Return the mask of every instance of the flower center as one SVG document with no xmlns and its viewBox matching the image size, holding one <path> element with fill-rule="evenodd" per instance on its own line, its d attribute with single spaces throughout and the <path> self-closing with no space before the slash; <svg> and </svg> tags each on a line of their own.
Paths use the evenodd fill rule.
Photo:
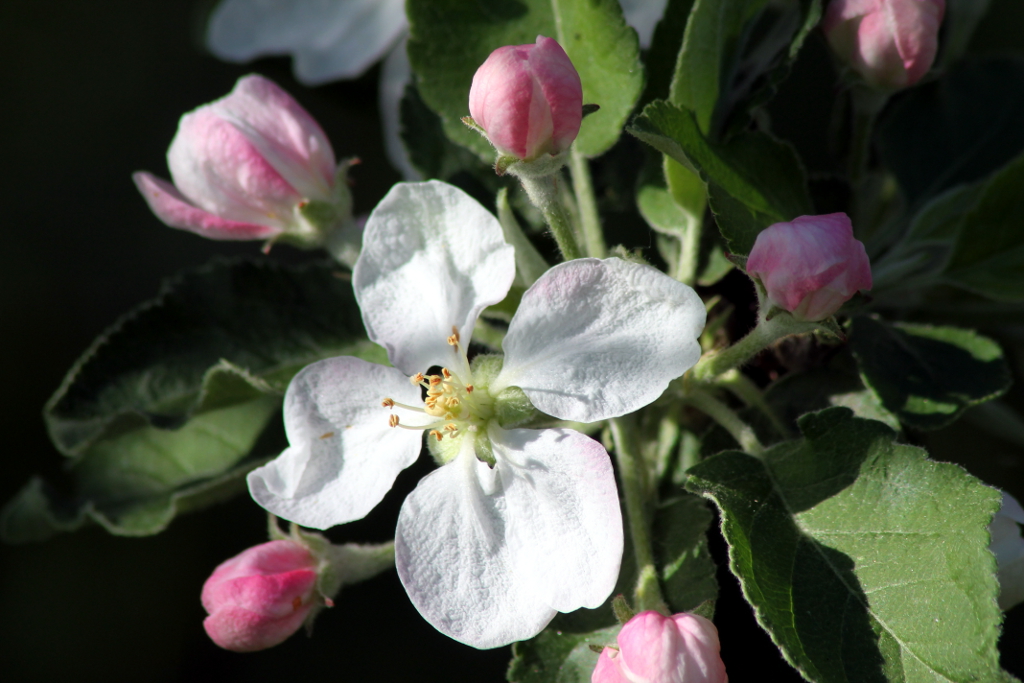
<svg viewBox="0 0 1024 683">
<path fill-rule="evenodd" d="M 422 407 L 400 404 L 389 398 L 383 399 L 382 406 L 390 409 L 401 408 L 433 419 L 425 424 L 411 425 L 402 424 L 399 414 L 393 412 L 389 417 L 390 427 L 427 431 L 429 436 L 438 442 L 459 440 L 466 434 L 486 433 L 486 424 L 494 415 L 494 401 L 484 387 L 476 388 L 473 383 L 473 375 L 457 331 L 453 326 L 453 333 L 447 340 L 457 353 L 460 368 L 453 372 L 447 367 L 443 367 L 440 374 L 430 375 L 419 373 L 409 378 L 412 383 L 426 389 L 426 396 Z"/>
</svg>

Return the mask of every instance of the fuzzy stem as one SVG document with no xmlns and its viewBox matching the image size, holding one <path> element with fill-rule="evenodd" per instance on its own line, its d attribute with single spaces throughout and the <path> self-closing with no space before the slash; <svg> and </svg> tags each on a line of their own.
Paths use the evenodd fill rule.
<svg viewBox="0 0 1024 683">
<path fill-rule="evenodd" d="M 715 384 L 729 391 L 746 404 L 757 409 L 767 417 L 780 436 L 789 437 L 789 430 L 779 418 L 765 399 L 762 390 L 749 378 L 735 368 L 724 373 L 716 379 Z"/>
<path fill-rule="evenodd" d="M 759 456 L 763 453 L 764 448 L 751 427 L 747 424 L 730 408 L 725 404 L 704 391 L 697 390 L 685 396 L 683 400 L 707 415 L 728 431 L 733 438 L 740 444 L 744 451 L 752 455 Z"/>
<path fill-rule="evenodd" d="M 573 232 L 572 221 L 566 208 L 560 200 L 557 183 L 559 175 L 554 173 L 540 177 L 523 175 L 519 179 L 532 203 L 542 212 L 563 257 L 567 261 L 577 259 L 582 256 Z"/>
<path fill-rule="evenodd" d="M 680 251 L 674 275 L 676 279 L 688 285 L 693 286 L 698 274 L 700 245 L 702 234 L 702 221 L 691 221 L 687 227 L 684 235 L 680 240 Z"/>
<path fill-rule="evenodd" d="M 598 211 L 588 159 L 575 149 L 571 150 L 570 157 L 571 173 L 574 191 L 579 208 L 582 234 L 587 255 L 598 258 L 604 258 L 607 254 Z"/>
<path fill-rule="evenodd" d="M 741 366 L 762 350 L 777 340 L 792 334 L 811 331 L 819 326 L 815 323 L 797 321 L 787 314 L 778 314 L 770 320 L 762 318 L 757 326 L 746 336 L 731 346 L 714 353 L 705 355 L 691 371 L 693 379 L 699 382 L 706 382 L 736 367 Z"/>
<path fill-rule="evenodd" d="M 628 426 L 624 418 L 609 420 L 616 453 L 634 554 L 637 563 L 638 575 L 635 597 L 640 611 L 651 610 L 664 611 L 666 607 L 659 585 L 647 516 L 644 507 L 644 473 L 641 469 L 643 463 L 633 454 L 628 436 Z"/>
</svg>

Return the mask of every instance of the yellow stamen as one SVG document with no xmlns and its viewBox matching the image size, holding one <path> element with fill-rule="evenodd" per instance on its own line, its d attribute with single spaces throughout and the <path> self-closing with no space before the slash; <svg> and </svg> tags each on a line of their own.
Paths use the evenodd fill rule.
<svg viewBox="0 0 1024 683">
<path fill-rule="evenodd" d="M 443 439 L 443 434 L 437 430 L 435 429 L 430 432 L 430 435 L 436 437 L 437 440 L 440 441 Z"/>
<path fill-rule="evenodd" d="M 322 440 L 329 438 L 333 436 L 334 436 L 335 432 L 331 431 L 324 434 L 319 437 Z"/>
<path fill-rule="evenodd" d="M 397 427 L 399 424 L 399 416 L 395 414 L 389 415 L 389 427 Z"/>
<path fill-rule="evenodd" d="M 395 407 L 395 402 L 393 399 L 389 398 L 385 398 L 382 402 L 382 407 L 391 408 Z"/>
</svg>

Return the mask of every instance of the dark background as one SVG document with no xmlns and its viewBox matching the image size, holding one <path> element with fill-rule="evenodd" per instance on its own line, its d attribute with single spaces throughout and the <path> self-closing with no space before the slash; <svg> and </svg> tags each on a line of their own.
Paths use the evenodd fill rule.
<svg viewBox="0 0 1024 683">
<path fill-rule="evenodd" d="M 0 503 L 7 501 L 35 472 L 58 479 L 62 459 L 48 441 L 39 411 L 80 353 L 120 314 L 155 294 L 162 278 L 220 255 L 258 255 L 258 245 L 217 243 L 164 227 L 150 213 L 129 178 L 134 170 L 149 170 L 166 178 L 165 153 L 182 113 L 226 94 L 240 75 L 256 70 L 289 89 L 325 128 L 339 158 L 356 154 L 365 162 L 355 170 L 356 213 L 365 213 L 398 177 L 384 158 L 376 109 L 377 69 L 358 80 L 309 90 L 292 80 L 288 59 L 269 59 L 248 67 L 224 64 L 204 53 L 199 37 L 210 3 L 191 0 L 155 2 L 132 0 L 1 0 L 0 5 L 0 200 L 3 242 L 0 248 L 0 407 L 4 437 Z M 414 612 L 393 571 L 342 593 L 336 608 L 320 616 L 313 639 L 300 635 L 269 651 L 244 656 L 225 652 L 210 643 L 201 627 L 200 587 L 216 563 L 265 539 L 265 513 L 243 495 L 224 505 L 176 520 L 164 534 L 142 539 L 115 538 L 95 527 L 30 546 L 0 546 L 0 674 L 8 681 L 275 681 L 305 677 L 342 680 L 499 681 L 510 655 L 507 648 L 482 653 L 460 645 L 434 631 Z M 778 132 L 810 149 L 821 149 L 833 72 L 816 38 L 771 112 Z M 725 660 L 735 682 L 749 677 L 799 680 L 756 625 L 725 570 L 719 620 Z M 1021 493 L 1021 457 L 1008 446 L 964 432 L 947 439 L 941 457 L 956 459 L 981 476 Z M 401 499 L 428 467 L 422 464 L 402 476 L 396 489 L 368 519 L 331 533 L 335 540 L 382 541 L 390 537 Z M 1024 2 L 998 0 L 975 41 L 976 51 L 1008 51 L 1023 46 Z M 1024 675 L 1024 607 L 1008 616 L 1003 645 L 1006 667 Z M 295 261 L 307 256 L 280 246 L 272 257 Z M 817 101 L 800 84 L 813 81 L 826 84 Z"/>
</svg>

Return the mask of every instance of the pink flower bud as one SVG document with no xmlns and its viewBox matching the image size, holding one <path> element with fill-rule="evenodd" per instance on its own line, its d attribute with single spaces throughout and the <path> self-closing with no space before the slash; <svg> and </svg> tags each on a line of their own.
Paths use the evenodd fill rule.
<svg viewBox="0 0 1024 683">
<path fill-rule="evenodd" d="M 618 649 L 606 647 L 600 656 L 592 677 L 592 683 L 727 683 L 728 677 L 719 653 L 720 647 L 717 629 L 711 621 L 695 614 L 681 613 L 668 618 L 652 610 L 635 615 L 622 629 L 617 637 Z"/>
<path fill-rule="evenodd" d="M 578 134 L 582 118 L 582 87 L 579 75 L 561 46 L 553 39 L 539 35 L 535 44 L 502 47 L 495 50 L 479 68 L 473 78 L 469 99 L 470 113 L 476 124 L 485 131 L 490 141 L 500 154 L 513 156 L 526 160 L 533 160 L 543 154 L 557 154 L 569 148 Z"/>
<path fill-rule="evenodd" d="M 836 54 L 872 86 L 885 89 L 897 89 L 909 86 L 920 80 L 930 68 L 936 57 L 939 27 L 945 11 L 945 0 L 831 0 L 821 24 L 829 43 Z"/>
<path fill-rule="evenodd" d="M 859 290 L 868 290 L 873 285 L 870 264 L 863 244 L 854 238 L 850 220 L 844 212 L 818 216 L 802 216 L 791 221 L 771 225 L 759 234 L 746 264 L 747 272 L 761 280 L 772 303 L 792 313 L 795 318 L 806 321 L 818 321 L 832 315 Z"/>
<path fill-rule="evenodd" d="M 209 615 L 204 622 L 204 628 L 212 640 L 222 648 L 239 652 L 251 652 L 271 647 L 282 642 L 298 630 L 317 601 L 315 595 L 318 561 L 304 545 L 290 540 L 276 540 L 252 547 L 219 565 L 203 586 L 201 601 Z"/>
<path fill-rule="evenodd" d="M 192 231 L 211 239 L 230 240 L 266 239 L 285 233 L 308 237 L 315 232 L 298 210 L 310 200 L 332 201 L 336 158 L 328 140 L 316 121 L 277 85 L 258 75 L 241 77 L 230 94 L 184 115 L 166 156 L 174 185 L 145 172 L 135 173 L 132 178 L 155 214 L 169 226 Z"/>
</svg>

